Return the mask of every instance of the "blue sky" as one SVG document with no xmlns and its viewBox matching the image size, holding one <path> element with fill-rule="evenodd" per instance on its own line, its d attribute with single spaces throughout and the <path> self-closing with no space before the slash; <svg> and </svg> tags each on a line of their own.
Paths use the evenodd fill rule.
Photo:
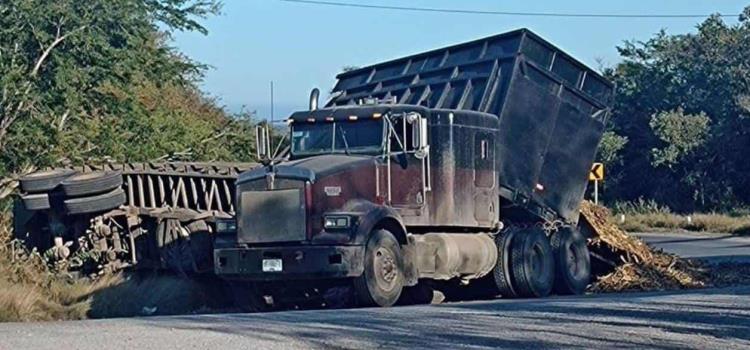
<svg viewBox="0 0 750 350">
<path fill-rule="evenodd" d="M 190 57 L 211 66 L 202 85 L 203 90 L 218 98 L 229 110 L 236 111 L 243 107 L 251 111 L 256 110 L 261 118 L 267 118 L 270 113 L 269 82 L 273 80 L 275 87 L 275 118 L 285 117 L 294 110 L 306 108 L 309 91 L 316 86 L 327 92 L 335 82 L 335 76 L 343 66 L 352 65 L 360 66 L 524 27 L 529 28 L 585 63 L 597 68 L 597 59 L 611 65 L 619 61 L 616 46 L 629 39 L 646 40 L 662 28 L 673 34 L 693 31 L 699 19 L 543 18 L 537 17 L 430 13 L 335 7 L 292 3 L 275 0 L 225 0 L 223 14 L 203 21 L 210 33 L 206 36 L 195 33 L 177 33 L 174 45 Z M 451 8 L 498 11 L 537 12 L 641 14 L 706 14 L 710 13 L 735 14 L 750 4 L 746 1 L 651 0 L 561 1 L 546 0 L 505 2 L 485 0 L 462 1 L 454 0 L 345 0 L 366 4 Z"/>
</svg>

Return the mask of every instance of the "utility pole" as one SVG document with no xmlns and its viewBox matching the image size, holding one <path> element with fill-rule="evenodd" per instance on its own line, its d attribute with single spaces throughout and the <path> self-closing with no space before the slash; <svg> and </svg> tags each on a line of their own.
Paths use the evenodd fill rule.
<svg viewBox="0 0 750 350">
<path fill-rule="evenodd" d="M 271 80 L 271 123 L 273 126 L 273 80 Z"/>
</svg>

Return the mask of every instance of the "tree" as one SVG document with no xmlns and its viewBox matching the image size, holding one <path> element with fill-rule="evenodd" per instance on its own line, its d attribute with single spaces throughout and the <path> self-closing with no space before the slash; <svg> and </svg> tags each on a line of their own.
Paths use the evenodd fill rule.
<svg viewBox="0 0 750 350">
<path fill-rule="evenodd" d="M 681 108 L 675 111 L 663 112 L 653 115 L 649 124 L 654 134 L 664 143 L 664 147 L 652 149 L 652 165 L 656 167 L 665 165 L 671 167 L 681 162 L 686 158 L 694 151 L 705 144 L 709 128 L 710 119 L 703 113 L 696 115 L 686 115 Z"/>
<path fill-rule="evenodd" d="M 57 0 L 7 0 L 0 6 L 0 176 L 28 164 L 51 166 L 62 162 L 79 163 L 109 159 L 119 161 L 142 161 L 177 153 L 189 154 L 190 159 L 250 160 L 250 121 L 228 115 L 214 99 L 206 97 L 196 86 L 206 66 L 191 60 L 169 46 L 173 31 L 190 31 L 207 32 L 198 20 L 220 11 L 221 5 L 215 0 Z"/>
<path fill-rule="evenodd" d="M 622 151 L 622 165 L 616 166 L 623 174 L 622 181 L 609 188 L 611 194 L 620 199 L 631 200 L 647 195 L 678 210 L 721 209 L 740 203 L 750 204 L 750 163 L 745 160 L 750 151 L 750 119 L 748 115 L 748 97 L 750 90 L 750 12 L 748 6 L 736 25 L 727 25 L 719 16 L 712 16 L 698 26 L 696 34 L 668 35 L 663 31 L 646 42 L 627 42 L 617 49 L 625 60 L 607 73 L 617 86 L 616 101 L 612 120 L 614 133 L 627 137 L 628 141 Z"/>
</svg>

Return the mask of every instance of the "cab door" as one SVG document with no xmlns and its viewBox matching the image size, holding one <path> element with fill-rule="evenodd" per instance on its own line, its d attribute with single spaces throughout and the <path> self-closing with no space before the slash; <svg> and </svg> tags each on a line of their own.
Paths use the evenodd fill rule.
<svg viewBox="0 0 750 350">
<path fill-rule="evenodd" d="M 419 143 L 419 119 L 413 115 L 406 115 L 402 117 L 391 119 L 389 134 L 390 138 L 388 154 L 385 165 L 389 184 L 389 204 L 396 209 L 403 215 L 410 216 L 423 214 L 421 209 L 426 205 L 426 193 L 429 189 L 428 182 L 428 175 L 429 153 L 421 154 Z"/>
</svg>

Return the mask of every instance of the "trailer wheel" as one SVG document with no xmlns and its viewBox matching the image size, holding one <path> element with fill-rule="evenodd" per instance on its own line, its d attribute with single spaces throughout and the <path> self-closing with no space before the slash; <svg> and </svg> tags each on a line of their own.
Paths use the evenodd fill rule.
<svg viewBox="0 0 750 350">
<path fill-rule="evenodd" d="M 120 187 L 123 182 L 121 171 L 99 171 L 97 172 L 85 173 L 69 177 L 61 183 L 62 189 L 66 196 L 71 197 L 77 197 L 107 192 Z"/>
<path fill-rule="evenodd" d="M 192 254 L 194 269 L 196 273 L 205 272 L 211 270 L 213 266 L 213 241 L 207 223 L 203 220 L 197 220 L 187 225 L 186 228 L 189 233 L 190 242 L 190 246 Z"/>
<path fill-rule="evenodd" d="M 511 251 L 510 249 L 512 240 L 518 231 L 518 228 L 510 227 L 497 235 L 495 241 L 498 251 L 498 257 L 495 268 L 493 270 L 493 280 L 499 294 L 506 298 L 513 298 L 518 296 L 511 283 Z"/>
<path fill-rule="evenodd" d="M 404 276 L 403 271 L 404 263 L 400 245 L 392 233 L 383 229 L 372 232 L 366 246 L 364 261 L 364 271 L 362 275 L 354 279 L 355 294 L 359 304 L 363 306 L 378 306 L 385 307 L 392 306 L 399 298 L 402 292 L 404 284 Z"/>
<path fill-rule="evenodd" d="M 559 294 L 580 294 L 584 292 L 590 280 L 591 269 L 589 253 L 585 239 L 579 231 L 571 227 L 563 227 L 553 234 L 551 240 L 551 244 L 554 256 L 556 269 L 554 288 L 555 292 Z"/>
<path fill-rule="evenodd" d="M 101 195 L 78 198 L 70 199 L 64 201 L 65 210 L 68 214 L 72 215 L 93 213 L 102 212 L 116 208 L 125 203 L 126 199 L 123 189 L 117 189 L 115 190 Z"/>
<path fill-rule="evenodd" d="M 75 174 L 75 171 L 68 169 L 52 169 L 54 170 L 43 171 L 30 174 L 23 177 L 19 180 L 22 191 L 28 193 L 41 193 L 50 191 L 56 188 L 62 181 Z"/>
<path fill-rule="evenodd" d="M 552 289 L 554 280 L 554 263 L 552 251 L 549 240 L 543 230 L 537 226 L 518 233 L 511 243 L 511 258 L 512 276 L 513 284 L 518 295 L 522 297 L 543 297 L 549 295 Z"/>
<path fill-rule="evenodd" d="M 21 198 L 25 209 L 31 211 L 46 210 L 51 208 L 49 199 L 49 195 L 45 193 L 40 193 L 38 194 L 34 194 L 22 195 Z"/>
</svg>

